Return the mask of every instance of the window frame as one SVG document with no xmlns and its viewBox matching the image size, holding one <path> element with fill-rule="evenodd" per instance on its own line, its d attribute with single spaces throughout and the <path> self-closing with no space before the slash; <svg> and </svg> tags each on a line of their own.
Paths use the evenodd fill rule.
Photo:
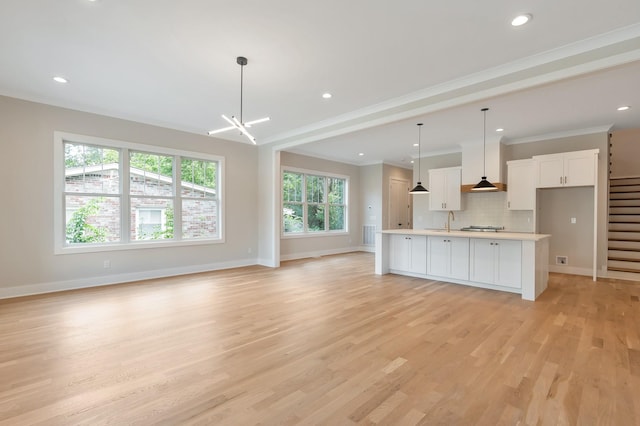
<svg viewBox="0 0 640 426">
<path fill-rule="evenodd" d="M 343 236 L 349 234 L 349 198 L 350 176 L 332 173 L 286 166 L 282 166 L 280 176 L 280 205 L 279 216 L 281 233 L 280 231 L 281 238 L 287 239 L 292 238 L 324 237 L 331 236 Z M 289 204 L 302 204 L 303 218 L 303 231 L 294 233 L 285 233 L 283 211 L 285 202 L 284 199 L 284 174 L 287 172 L 301 174 L 303 175 L 302 188 L 302 203 L 292 202 Z M 306 180 L 307 176 L 321 177 L 325 179 L 324 188 L 325 202 L 319 204 L 325 207 L 325 230 L 319 231 L 312 231 L 308 229 L 308 205 L 311 204 L 317 205 L 317 203 L 307 201 L 306 184 Z M 344 180 L 344 204 L 330 204 L 327 189 L 327 181 L 329 178 L 340 179 Z M 344 206 L 344 229 L 338 230 L 330 230 L 330 206 Z"/>
<path fill-rule="evenodd" d="M 225 157 L 204 153 L 136 143 L 58 131 L 54 131 L 54 177 L 53 181 L 54 201 L 53 223 L 54 235 L 54 254 L 67 254 L 138 249 L 215 244 L 225 243 Z M 66 142 L 120 150 L 119 195 L 120 199 L 120 242 L 94 243 L 84 245 L 67 245 L 66 240 L 65 177 L 65 159 L 64 146 Z M 130 199 L 137 196 L 130 193 L 129 184 L 130 172 L 129 151 L 175 156 L 173 178 L 175 193 L 173 197 L 174 203 L 174 238 L 157 240 L 133 240 L 130 234 L 131 210 Z M 181 157 L 206 161 L 217 162 L 216 200 L 217 204 L 217 236 L 213 238 L 196 238 L 182 239 L 181 207 L 182 198 L 177 177 Z"/>
</svg>

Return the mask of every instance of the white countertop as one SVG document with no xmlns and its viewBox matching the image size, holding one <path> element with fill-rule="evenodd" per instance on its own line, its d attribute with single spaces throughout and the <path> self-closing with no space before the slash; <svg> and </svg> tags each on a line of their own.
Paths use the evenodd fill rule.
<svg viewBox="0 0 640 426">
<path fill-rule="evenodd" d="M 446 230 L 410 229 L 394 229 L 379 231 L 382 233 L 389 234 L 412 235 L 441 236 L 461 237 L 470 238 L 499 239 L 510 240 L 533 241 L 538 241 L 552 236 L 548 234 L 539 234 L 520 232 L 499 231 L 497 232 L 486 232 L 466 231 L 452 230 L 448 233 Z"/>
</svg>

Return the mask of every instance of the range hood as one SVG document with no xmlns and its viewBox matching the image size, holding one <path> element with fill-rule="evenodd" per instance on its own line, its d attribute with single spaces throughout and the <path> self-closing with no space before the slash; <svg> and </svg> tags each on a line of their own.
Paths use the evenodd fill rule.
<svg viewBox="0 0 640 426">
<path fill-rule="evenodd" d="M 483 154 L 483 143 L 462 143 L 462 179 L 461 192 L 472 192 L 471 190 L 480 180 L 486 170 L 487 180 L 496 186 L 499 191 L 506 191 L 507 189 L 503 179 L 503 171 L 504 165 L 502 160 L 503 156 L 504 146 L 501 142 L 501 137 L 494 140 L 487 139 L 486 144 L 486 161 Z"/>
</svg>

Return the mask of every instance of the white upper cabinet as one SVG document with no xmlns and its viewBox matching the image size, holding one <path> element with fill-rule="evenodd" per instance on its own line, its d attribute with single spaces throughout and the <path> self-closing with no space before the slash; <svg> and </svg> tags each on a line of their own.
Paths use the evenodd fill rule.
<svg viewBox="0 0 640 426">
<path fill-rule="evenodd" d="M 541 188 L 583 186 L 591 186 L 595 185 L 597 165 L 597 158 L 599 150 L 587 150 L 547 155 L 533 156 L 536 166 L 535 174 L 536 176 L 536 187 Z"/>
<path fill-rule="evenodd" d="M 510 210 L 535 210 L 536 185 L 534 169 L 535 169 L 535 164 L 533 159 L 527 159 L 525 160 L 515 160 L 507 162 L 508 173 L 507 192 L 507 208 Z"/>
<path fill-rule="evenodd" d="M 461 183 L 461 167 L 451 167 L 453 168 L 433 169 L 429 169 L 429 210 L 436 210 L 445 211 L 452 210 L 461 210 L 461 193 L 460 189 Z"/>
</svg>

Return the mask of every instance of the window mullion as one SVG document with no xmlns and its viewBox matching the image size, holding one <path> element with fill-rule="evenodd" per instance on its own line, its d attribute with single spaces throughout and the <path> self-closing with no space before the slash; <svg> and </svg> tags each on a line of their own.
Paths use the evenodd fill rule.
<svg viewBox="0 0 640 426">
<path fill-rule="evenodd" d="M 120 197 L 121 213 L 120 217 L 121 227 L 121 243 L 130 243 L 130 234 L 131 224 L 129 223 L 131 219 L 130 208 L 130 168 L 129 149 L 124 148 L 120 150 L 120 166 L 121 168 L 120 173 L 121 177 L 120 181 Z"/>
<path fill-rule="evenodd" d="M 174 197 L 173 196 L 174 215 L 174 240 L 182 240 L 182 197 L 181 186 L 182 180 L 181 171 L 182 169 L 181 156 L 174 156 L 173 181 L 173 191 Z"/>
<path fill-rule="evenodd" d="M 329 227 L 329 196 L 327 190 L 328 192 L 328 182 L 329 178 L 325 177 L 323 180 L 323 193 L 324 201 L 323 199 L 324 211 L 324 231 L 327 232 L 330 230 Z"/>
<path fill-rule="evenodd" d="M 306 193 L 307 183 L 307 175 L 303 173 L 302 178 L 302 191 L 303 213 L 303 232 L 306 233 L 308 232 L 308 222 L 307 218 L 308 212 L 308 202 Z"/>
</svg>

